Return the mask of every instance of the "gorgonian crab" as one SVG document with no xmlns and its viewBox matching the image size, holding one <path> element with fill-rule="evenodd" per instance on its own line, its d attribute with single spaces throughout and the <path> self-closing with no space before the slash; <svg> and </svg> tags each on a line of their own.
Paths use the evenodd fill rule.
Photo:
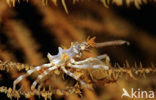
<svg viewBox="0 0 156 100">
<path fill-rule="evenodd" d="M 29 70 L 24 74 L 20 76 L 14 81 L 13 85 L 13 89 L 16 90 L 16 85 L 20 82 L 25 78 L 31 75 L 32 73 L 41 71 L 42 69 L 42 73 L 39 74 L 36 80 L 32 83 L 31 88 L 31 90 L 33 90 L 37 88 L 37 86 L 40 87 L 38 84 L 42 83 L 42 79 L 46 77 L 47 76 L 52 72 L 57 69 L 61 70 L 66 74 L 74 79 L 79 82 L 80 86 L 87 86 L 87 83 L 81 79 L 80 78 L 80 77 L 76 75 L 72 72 L 68 71 L 67 68 L 71 68 L 82 69 L 97 69 L 101 68 L 105 70 L 108 70 L 109 68 L 102 60 L 102 59 L 106 59 L 108 63 L 110 59 L 109 58 L 106 54 L 95 57 L 89 57 L 82 60 L 77 60 L 77 59 L 82 57 L 83 55 L 83 51 L 89 51 L 90 49 L 90 48 L 103 46 L 116 45 L 120 45 L 128 42 L 120 40 L 116 41 L 113 41 L 101 43 L 94 43 L 95 37 L 94 37 L 90 39 L 88 37 L 87 41 L 80 43 L 76 42 L 72 42 L 70 48 L 66 49 L 59 47 L 58 48 L 59 51 L 57 55 L 51 55 L 49 52 L 47 56 L 49 60 L 49 63 L 34 67 L 33 69 Z"/>
</svg>

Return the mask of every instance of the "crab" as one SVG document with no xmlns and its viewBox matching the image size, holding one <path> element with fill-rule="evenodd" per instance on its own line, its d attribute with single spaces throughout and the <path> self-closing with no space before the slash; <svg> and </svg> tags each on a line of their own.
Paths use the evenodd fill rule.
<svg viewBox="0 0 156 100">
<path fill-rule="evenodd" d="M 63 71 L 66 74 L 74 79 L 79 82 L 81 86 L 83 86 L 87 84 L 76 75 L 73 73 L 67 70 L 67 67 L 83 69 L 96 69 L 103 68 L 104 70 L 108 70 L 109 68 L 102 60 L 102 59 L 106 59 L 108 62 L 110 61 L 109 56 L 106 55 L 106 54 L 95 57 L 90 57 L 83 60 L 78 61 L 74 59 L 81 58 L 83 55 L 82 51 L 87 51 L 91 49 L 89 48 L 95 47 L 102 44 L 94 43 L 95 37 L 94 37 L 90 39 L 88 37 L 87 41 L 81 43 L 75 42 L 71 42 L 71 45 L 69 49 L 64 49 L 60 47 L 58 47 L 58 51 L 59 51 L 57 55 L 52 55 L 49 53 L 48 52 L 47 56 L 49 60 L 49 63 L 34 67 L 33 69 L 29 70 L 24 74 L 20 76 L 15 80 L 14 79 L 13 85 L 13 89 L 16 90 L 16 85 L 20 83 L 23 79 L 29 76 L 35 72 L 38 72 L 42 70 L 43 69 L 47 69 L 42 72 L 42 73 L 38 75 L 37 79 L 33 82 L 31 86 L 31 90 L 37 89 L 36 88 L 37 86 L 41 80 L 53 71 L 57 69 L 59 69 Z M 110 45 L 117 44 L 123 44 L 126 42 L 120 41 L 116 42 L 110 42 L 109 46 Z M 108 45 L 107 42 L 106 45 Z"/>
</svg>

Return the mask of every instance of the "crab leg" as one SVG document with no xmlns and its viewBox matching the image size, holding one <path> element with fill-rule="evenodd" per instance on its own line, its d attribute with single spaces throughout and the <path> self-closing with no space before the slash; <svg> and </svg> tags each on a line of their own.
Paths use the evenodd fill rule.
<svg viewBox="0 0 156 100">
<path fill-rule="evenodd" d="M 74 68 L 87 69 L 92 69 L 105 68 L 103 69 L 107 70 L 110 68 L 106 65 L 102 64 L 95 64 L 93 65 L 89 63 L 88 64 L 78 65 L 74 65 L 70 63 L 68 63 L 68 66 Z"/>
<path fill-rule="evenodd" d="M 49 72 L 53 71 L 53 70 L 57 69 L 57 66 L 53 66 L 55 67 L 51 67 L 44 71 L 43 74 L 39 75 L 36 80 L 35 80 L 31 86 L 31 90 L 34 90 L 38 82 L 44 77 L 49 74 Z"/>
<path fill-rule="evenodd" d="M 85 60 L 80 61 L 76 61 L 73 59 L 71 59 L 71 63 L 76 64 L 74 65 L 79 65 L 88 63 L 94 61 L 99 61 L 99 59 L 98 58 L 88 57 L 90 58 L 86 58 Z"/>
<path fill-rule="evenodd" d="M 97 56 L 98 59 L 103 60 L 101 59 L 106 59 L 106 61 L 110 61 L 110 59 L 108 55 L 106 54 L 101 55 Z"/>
<path fill-rule="evenodd" d="M 34 69 L 28 70 L 26 74 L 19 76 L 13 83 L 13 89 L 15 90 L 16 89 L 16 85 L 22 80 L 26 77 L 30 75 L 34 72 L 42 70 L 40 69 L 46 67 L 44 68 L 52 66 L 51 65 L 51 63 L 47 64 L 44 64 L 40 66 L 35 67 Z"/>
<path fill-rule="evenodd" d="M 85 59 L 85 60 L 80 61 L 76 61 L 73 59 L 69 60 L 72 61 L 70 62 L 76 65 L 86 64 L 87 63 L 95 61 L 98 62 L 96 61 L 102 62 L 99 60 L 106 59 L 107 63 L 108 61 L 109 63 L 110 59 L 106 54 L 102 54 L 104 55 L 97 56 L 97 58 L 90 57 Z"/>
<path fill-rule="evenodd" d="M 76 80 L 80 82 L 81 85 L 85 85 L 87 84 L 83 81 L 81 80 L 78 79 L 80 78 L 75 75 L 73 74 L 75 73 L 72 73 L 67 70 L 66 69 L 64 66 L 61 66 L 61 68 L 64 72 L 65 73 Z"/>
</svg>

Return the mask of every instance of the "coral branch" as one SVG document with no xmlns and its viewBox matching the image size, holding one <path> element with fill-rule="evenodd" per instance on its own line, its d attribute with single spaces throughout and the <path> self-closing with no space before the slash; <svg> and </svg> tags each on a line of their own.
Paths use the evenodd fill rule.
<svg viewBox="0 0 156 100">
<path fill-rule="evenodd" d="M 23 70 L 27 71 L 33 68 L 33 66 L 31 66 L 19 63 L 11 62 L 5 62 L 7 61 L 4 62 L 0 60 L 0 70 L 4 70 L 8 72 L 14 69 L 17 69 L 19 71 Z"/>
</svg>

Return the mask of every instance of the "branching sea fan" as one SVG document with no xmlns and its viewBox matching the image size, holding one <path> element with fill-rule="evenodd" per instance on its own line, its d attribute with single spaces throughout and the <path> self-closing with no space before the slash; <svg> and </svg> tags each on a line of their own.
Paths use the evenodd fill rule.
<svg viewBox="0 0 156 100">
<path fill-rule="evenodd" d="M 156 82 L 155 78 L 156 72 L 155 64 L 156 58 L 156 49 L 155 42 L 156 44 L 155 32 L 154 21 L 156 17 L 155 12 L 155 0 L 0 0 L 0 98 L 5 99 L 12 99 L 16 98 L 21 100 L 26 99 L 32 100 L 39 99 L 52 99 L 56 100 L 60 99 L 71 100 L 117 100 L 124 99 L 128 100 L 135 99 L 130 95 L 126 95 L 134 92 L 140 94 L 141 99 L 146 99 L 145 93 L 141 93 L 141 91 L 155 91 L 151 93 L 156 93 Z"/>
</svg>

